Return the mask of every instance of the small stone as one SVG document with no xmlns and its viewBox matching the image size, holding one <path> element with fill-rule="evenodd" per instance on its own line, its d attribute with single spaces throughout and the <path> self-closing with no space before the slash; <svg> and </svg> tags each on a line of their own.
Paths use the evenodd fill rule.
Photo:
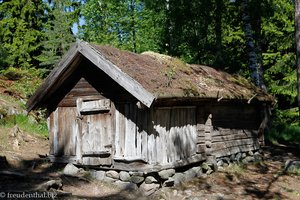
<svg viewBox="0 0 300 200">
<path fill-rule="evenodd" d="M 262 161 L 262 156 L 259 154 L 255 154 L 253 155 L 254 161 L 256 161 L 257 162 Z"/>
<path fill-rule="evenodd" d="M 158 184 L 152 183 L 150 184 L 146 184 L 144 181 L 140 186 L 140 190 L 145 196 L 149 196 L 159 189 L 160 185 Z"/>
<path fill-rule="evenodd" d="M 175 174 L 175 170 L 173 169 L 166 169 L 168 170 L 163 170 L 159 172 L 158 173 L 158 174 L 161 178 L 162 179 L 166 180 L 167 179 Z"/>
<path fill-rule="evenodd" d="M 246 153 L 242 153 L 242 158 L 246 158 L 247 154 Z"/>
<path fill-rule="evenodd" d="M 105 176 L 105 171 L 98 171 L 94 170 L 92 171 L 91 172 L 91 176 L 97 180 L 102 181 L 104 180 Z"/>
<path fill-rule="evenodd" d="M 235 155 L 233 153 L 230 157 L 230 161 L 232 162 L 235 161 Z"/>
<path fill-rule="evenodd" d="M 287 160 L 285 163 L 285 171 L 291 171 L 300 170 L 300 161 L 294 160 Z"/>
<path fill-rule="evenodd" d="M 143 172 L 135 172 L 131 171 L 128 173 L 132 176 L 143 176 L 144 175 Z"/>
<path fill-rule="evenodd" d="M 169 176 L 168 180 L 167 180 L 163 183 L 163 187 L 169 187 L 174 186 L 174 179 L 170 177 Z"/>
<path fill-rule="evenodd" d="M 135 175 L 134 175 L 132 176 L 131 177 L 131 182 L 138 184 L 144 181 L 144 177 Z"/>
<path fill-rule="evenodd" d="M 242 160 L 242 163 L 246 164 L 250 162 L 253 162 L 254 161 L 254 157 L 250 156 L 248 156 Z"/>
<path fill-rule="evenodd" d="M 131 180 L 130 174 L 128 172 L 122 171 L 119 173 L 120 180 L 127 182 L 130 182 Z"/>
<path fill-rule="evenodd" d="M 192 169 L 190 169 L 184 172 L 184 174 L 186 179 L 189 180 L 197 176 L 197 173 Z"/>
<path fill-rule="evenodd" d="M 158 180 L 152 176 L 147 176 L 145 179 L 145 183 L 148 184 L 154 183 L 158 183 Z"/>
<path fill-rule="evenodd" d="M 200 177 L 202 173 L 202 170 L 200 166 L 198 167 L 193 167 L 192 170 L 195 171 L 196 175 L 196 177 Z"/>
<path fill-rule="evenodd" d="M 66 165 L 63 171 L 63 174 L 66 175 L 73 176 L 77 175 L 80 171 L 81 170 L 72 164 L 70 163 Z"/>
<path fill-rule="evenodd" d="M 119 179 L 119 173 L 118 172 L 113 170 L 110 170 L 106 172 L 106 176 L 110 178 L 117 179 Z"/>
<path fill-rule="evenodd" d="M 125 190 L 137 190 L 138 188 L 136 184 L 129 182 L 125 182 L 118 180 L 115 182 L 113 183 L 118 186 L 120 189 Z"/>
<path fill-rule="evenodd" d="M 211 170 L 211 168 L 208 163 L 204 162 L 204 164 L 203 162 L 201 166 L 203 170 L 205 172 L 207 172 L 209 170 Z"/>
<path fill-rule="evenodd" d="M 217 160 L 217 166 L 219 167 L 223 166 L 224 163 L 223 160 L 219 160 L 218 162 Z"/>
<path fill-rule="evenodd" d="M 254 155 L 261 156 L 261 153 L 257 151 L 257 152 L 254 153 Z"/>
<path fill-rule="evenodd" d="M 213 169 L 212 171 L 211 169 L 207 171 L 206 174 L 209 175 L 213 173 Z"/>
<path fill-rule="evenodd" d="M 240 161 L 242 157 L 242 154 L 241 153 L 237 153 L 235 159 L 236 161 Z"/>
<path fill-rule="evenodd" d="M 253 151 L 249 151 L 248 154 L 249 156 L 253 156 L 254 155 Z"/>
</svg>

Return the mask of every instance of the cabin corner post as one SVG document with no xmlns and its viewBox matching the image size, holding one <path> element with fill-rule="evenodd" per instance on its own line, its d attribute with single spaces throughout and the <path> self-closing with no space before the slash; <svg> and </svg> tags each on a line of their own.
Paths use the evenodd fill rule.
<svg viewBox="0 0 300 200">
<path fill-rule="evenodd" d="M 271 113 L 270 108 L 271 110 L 270 105 L 269 105 L 265 103 L 261 106 L 263 107 L 261 113 L 261 120 L 262 118 L 260 125 L 259 124 L 258 135 L 257 134 L 258 138 L 257 137 L 260 146 L 264 146 L 265 145 L 265 141 L 264 136 L 265 130 L 269 128 L 269 123 L 268 125 L 270 118 Z"/>
<path fill-rule="evenodd" d="M 212 135 L 211 135 L 213 131 L 212 120 L 212 114 L 209 114 L 205 123 L 204 130 L 205 147 L 205 156 L 207 157 L 212 156 Z"/>
<path fill-rule="evenodd" d="M 76 162 L 79 164 L 83 163 L 82 162 L 82 145 L 81 147 L 82 141 L 81 136 L 82 128 L 81 123 L 82 117 L 80 112 L 80 108 L 82 104 L 82 99 L 80 98 L 79 97 L 76 101 L 76 130 L 75 128 L 76 134 L 75 132 L 76 138 L 76 150 L 75 148 L 76 154 Z"/>
</svg>

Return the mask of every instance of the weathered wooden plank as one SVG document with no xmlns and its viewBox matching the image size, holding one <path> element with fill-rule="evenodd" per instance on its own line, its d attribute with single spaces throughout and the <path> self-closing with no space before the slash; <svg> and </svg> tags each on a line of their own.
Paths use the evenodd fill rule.
<svg viewBox="0 0 300 200">
<path fill-rule="evenodd" d="M 50 97 L 53 93 L 55 89 L 59 87 L 77 67 L 73 67 L 79 64 L 82 58 L 83 57 L 79 55 L 77 50 L 78 44 L 75 44 L 75 45 L 71 47 L 67 53 L 66 53 L 58 64 L 59 67 L 58 67 L 50 73 L 42 85 L 28 101 L 26 105 L 27 105 L 27 111 L 31 111 L 36 105 L 39 102 L 43 99 Z"/>
<path fill-rule="evenodd" d="M 212 149 L 214 150 L 225 149 L 229 147 L 233 147 L 245 145 L 254 145 L 258 144 L 258 141 L 254 139 L 250 138 L 251 139 L 243 139 L 228 141 L 224 142 L 220 142 L 212 143 Z"/>
<path fill-rule="evenodd" d="M 58 134 L 59 130 L 59 123 L 58 112 L 59 108 L 57 108 L 53 113 L 53 141 L 54 155 L 59 155 L 59 132 Z"/>
<path fill-rule="evenodd" d="M 126 122 L 124 114 L 125 112 L 124 104 L 118 106 L 120 119 L 120 125 L 119 125 L 120 127 L 119 132 L 120 130 L 119 142 L 120 154 L 121 156 L 125 156 L 125 137 L 126 131 L 125 120 Z"/>
<path fill-rule="evenodd" d="M 241 152 L 246 152 L 251 150 L 255 150 L 259 149 L 259 146 L 254 144 L 246 144 L 244 145 L 234 146 L 228 147 L 224 149 L 214 150 L 212 150 L 212 154 L 216 156 L 217 157 L 227 156 L 230 155 L 235 154 Z"/>
<path fill-rule="evenodd" d="M 136 157 L 138 157 L 142 158 L 142 131 L 144 131 L 140 129 L 142 129 L 142 122 L 143 118 L 142 120 L 143 115 L 141 114 L 143 114 L 141 110 L 136 108 L 137 109 L 135 109 L 137 113 L 136 116 Z"/>
<path fill-rule="evenodd" d="M 144 160 L 148 161 L 148 144 L 147 146 L 148 140 L 148 133 L 147 135 L 148 127 L 148 118 L 149 120 L 148 114 L 149 114 L 148 110 L 145 110 L 141 111 L 142 115 L 141 114 L 142 122 L 142 129 L 140 130 L 141 138 L 141 143 L 142 153 L 141 151 L 142 156 L 141 156 Z"/>
<path fill-rule="evenodd" d="M 136 155 L 136 148 L 135 143 L 136 137 L 136 127 L 134 122 L 135 120 L 135 114 L 133 108 L 134 107 L 130 104 L 125 104 L 125 156 L 127 157 Z"/>
<path fill-rule="evenodd" d="M 217 142 L 227 141 L 234 140 L 243 139 L 247 139 L 256 138 L 257 135 L 249 132 L 248 133 L 244 132 L 239 132 L 241 133 L 238 133 L 230 135 L 217 136 L 213 136 L 211 141 L 212 143 Z"/>
<path fill-rule="evenodd" d="M 201 153 L 205 153 L 206 147 L 206 145 L 204 144 L 197 144 L 197 152 L 196 150 L 197 154 Z"/>
<path fill-rule="evenodd" d="M 81 107 L 79 108 L 80 110 L 80 112 L 87 112 L 104 111 L 109 111 L 111 108 L 111 101 L 108 99 L 100 99 L 102 100 L 87 101 L 83 101 Z"/>
<path fill-rule="evenodd" d="M 108 60 L 104 58 L 100 52 L 99 52 L 94 48 L 87 43 L 81 42 L 79 45 L 78 51 L 87 58 L 100 69 L 108 75 L 115 81 L 118 83 L 125 89 L 139 100 L 145 105 L 149 108 L 154 100 L 155 98 L 152 94 L 145 90 L 140 83 L 139 83 L 122 71 L 116 66 Z"/>
<path fill-rule="evenodd" d="M 118 105 L 114 105 L 116 106 L 115 113 L 115 157 L 121 157 L 122 153 L 121 155 L 121 151 L 120 134 L 121 134 L 120 127 L 120 113 L 119 109 L 120 109 Z"/>
<path fill-rule="evenodd" d="M 54 115 L 53 117 L 54 113 L 52 113 L 47 119 L 48 132 L 49 138 L 50 149 L 49 153 L 50 155 L 54 155 Z"/>
<path fill-rule="evenodd" d="M 81 118 L 78 116 L 76 119 L 76 133 L 75 131 L 76 137 L 76 155 L 77 163 L 82 163 L 82 140 L 81 136 L 82 130 L 82 125 Z"/>
<path fill-rule="evenodd" d="M 157 143 L 157 150 L 156 148 L 157 154 L 157 161 L 160 163 L 167 163 L 168 157 L 168 148 L 169 146 L 167 136 L 168 138 L 169 131 L 166 129 L 169 129 L 170 119 L 170 108 L 160 108 L 155 110 L 155 115 L 154 128 L 157 134 L 157 137 L 155 138 Z"/>
</svg>

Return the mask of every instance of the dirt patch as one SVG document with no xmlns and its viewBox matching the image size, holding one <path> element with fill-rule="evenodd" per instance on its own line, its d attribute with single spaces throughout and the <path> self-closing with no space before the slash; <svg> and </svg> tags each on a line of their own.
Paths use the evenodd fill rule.
<svg viewBox="0 0 300 200">
<path fill-rule="evenodd" d="M 218 200 L 223 199 L 244 199 L 248 200 L 257 199 L 289 199 L 293 200 L 300 199 L 300 177 L 292 174 L 286 174 L 283 167 L 286 160 L 293 159 L 299 159 L 299 151 L 295 149 L 282 146 L 264 147 L 264 161 L 245 165 L 238 165 L 234 164 L 210 175 L 204 178 L 198 178 L 174 188 L 165 188 L 156 193 L 156 199 L 170 199 L 174 200 L 181 199 L 187 196 L 191 199 L 214 199 Z"/>
<path fill-rule="evenodd" d="M 284 173 L 283 168 L 284 163 L 289 159 L 300 160 L 299 151 L 295 148 L 291 148 L 284 146 L 268 147 L 264 148 L 264 161 L 245 165 L 232 165 L 222 169 L 206 177 L 196 178 L 179 186 L 168 188 L 162 188 L 153 195 L 149 197 L 144 197 L 137 191 L 125 191 L 111 184 L 97 181 L 88 177 L 84 177 L 80 178 L 76 177 L 64 176 L 62 172 L 64 165 L 56 165 L 49 162 L 45 156 L 49 150 L 48 140 L 23 133 L 23 141 L 20 142 L 18 150 L 12 149 L 12 137 L 8 137 L 6 143 L 0 143 L 0 168 L 0 172 L 12 172 L 16 174 L 0 174 L 0 192 L 25 191 L 36 191 L 40 185 L 50 180 L 61 180 L 63 184 L 62 188 L 62 192 L 58 198 L 71 199 L 170 199 L 174 200 L 181 199 L 244 199 L 248 200 L 257 199 L 290 199 L 295 200 L 300 198 L 300 176 Z M 10 129 L 0 130 L 0 135 L 3 140 L 3 133 L 9 133 Z"/>
</svg>

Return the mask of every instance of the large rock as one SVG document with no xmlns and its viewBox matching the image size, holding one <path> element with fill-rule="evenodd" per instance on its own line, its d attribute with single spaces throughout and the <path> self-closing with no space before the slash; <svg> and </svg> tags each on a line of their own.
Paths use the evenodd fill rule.
<svg viewBox="0 0 300 200">
<path fill-rule="evenodd" d="M 115 182 L 113 183 L 118 186 L 120 189 L 125 190 L 137 190 L 138 188 L 136 184 L 129 182 L 125 182 L 118 180 Z"/>
<path fill-rule="evenodd" d="M 63 173 L 64 175 L 75 176 L 82 170 L 78 168 L 77 167 L 70 163 L 66 165 L 63 171 Z"/>
<path fill-rule="evenodd" d="M 144 181 L 144 177 L 142 176 L 133 175 L 132 177 L 131 175 L 131 182 L 138 184 Z"/>
<path fill-rule="evenodd" d="M 175 173 L 175 175 L 171 177 L 174 179 L 174 185 L 177 185 L 185 181 L 186 181 L 186 179 L 185 174 L 181 173 Z"/>
<path fill-rule="evenodd" d="M 97 180 L 102 181 L 105 179 L 105 171 L 98 171 L 95 170 L 91 171 L 91 176 Z"/>
<path fill-rule="evenodd" d="M 131 180 L 130 174 L 128 172 L 122 171 L 119 173 L 120 179 L 121 181 L 130 182 Z"/>
<path fill-rule="evenodd" d="M 119 173 L 118 172 L 113 170 L 110 170 L 106 172 L 106 176 L 110 178 L 117 179 L 119 179 Z"/>
<path fill-rule="evenodd" d="M 225 162 L 221 159 L 217 161 L 217 165 L 218 167 L 222 167 L 224 163 Z"/>
<path fill-rule="evenodd" d="M 145 183 L 148 184 L 154 183 L 158 183 L 158 180 L 152 176 L 147 176 L 145 179 Z"/>
<path fill-rule="evenodd" d="M 159 175 L 161 179 L 167 180 L 167 179 L 175 174 L 175 170 L 173 169 L 166 169 L 168 170 L 163 170 L 159 172 L 158 171 L 158 175 Z"/>
<path fill-rule="evenodd" d="M 202 173 L 202 169 L 199 165 L 198 167 L 193 167 L 192 170 L 196 173 L 196 177 L 201 177 Z"/>
<path fill-rule="evenodd" d="M 299 170 L 300 172 L 300 160 L 287 160 L 285 163 L 285 171 L 290 172 L 294 172 Z"/>
<path fill-rule="evenodd" d="M 236 161 L 240 161 L 242 158 L 242 153 L 237 153 L 235 157 L 235 159 Z"/>
<path fill-rule="evenodd" d="M 149 184 L 146 184 L 144 181 L 140 186 L 140 191 L 146 196 L 148 196 L 152 194 L 159 189 L 160 185 L 158 184 L 153 183 Z"/>
<path fill-rule="evenodd" d="M 242 161 L 242 163 L 246 164 L 254 161 L 255 160 L 253 156 L 249 156 L 245 157 Z"/>
<path fill-rule="evenodd" d="M 189 180 L 197 176 L 197 174 L 195 170 L 191 169 L 190 169 L 186 171 L 185 170 L 184 174 L 187 180 Z"/>
<path fill-rule="evenodd" d="M 102 180 L 109 183 L 113 183 L 119 180 L 109 177 L 105 176 L 106 177 Z"/>
<path fill-rule="evenodd" d="M 50 180 L 43 183 L 39 185 L 36 189 L 36 190 L 41 191 L 50 191 L 48 190 L 53 189 L 57 190 L 59 189 L 61 190 L 63 185 L 62 182 L 62 180 L 60 179 L 56 179 L 58 180 Z"/>
</svg>

